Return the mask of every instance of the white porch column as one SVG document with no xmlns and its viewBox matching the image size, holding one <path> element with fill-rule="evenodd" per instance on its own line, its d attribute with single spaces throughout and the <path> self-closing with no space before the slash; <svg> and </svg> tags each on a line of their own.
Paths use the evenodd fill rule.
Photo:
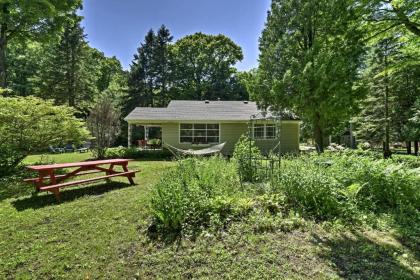
<svg viewBox="0 0 420 280">
<path fill-rule="evenodd" d="M 144 128 L 144 137 L 146 141 L 149 140 L 149 127 L 145 125 Z"/>
<path fill-rule="evenodd" d="M 132 137 L 132 126 L 129 122 L 128 124 L 128 147 L 131 147 Z"/>
</svg>

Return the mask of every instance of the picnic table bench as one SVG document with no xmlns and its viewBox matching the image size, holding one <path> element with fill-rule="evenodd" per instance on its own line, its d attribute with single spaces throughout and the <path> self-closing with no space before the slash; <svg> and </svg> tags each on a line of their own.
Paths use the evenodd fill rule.
<svg viewBox="0 0 420 280">
<path fill-rule="evenodd" d="M 27 166 L 28 169 L 33 171 L 38 172 L 38 177 L 34 178 L 26 179 L 23 181 L 30 183 L 34 183 L 36 192 L 43 191 L 52 192 L 55 196 L 56 200 L 60 203 L 60 188 L 88 183 L 100 180 L 108 179 L 114 177 L 120 176 L 127 177 L 131 185 L 134 185 L 133 177 L 135 177 L 135 173 L 140 171 L 132 171 L 128 170 L 128 162 L 131 160 L 125 159 L 111 159 L 107 160 L 101 160 L 80 162 L 52 164 L 48 165 L 41 165 Z M 78 176 L 97 173 L 101 172 L 105 172 L 105 175 L 81 180 L 64 182 L 64 180 Z M 75 170 L 68 172 L 70 173 L 55 175 L 56 171 L 65 168 L 76 168 Z M 114 170 L 114 166 L 121 166 L 124 172 L 121 172 Z M 109 165 L 109 167 L 105 167 L 102 165 Z"/>
</svg>

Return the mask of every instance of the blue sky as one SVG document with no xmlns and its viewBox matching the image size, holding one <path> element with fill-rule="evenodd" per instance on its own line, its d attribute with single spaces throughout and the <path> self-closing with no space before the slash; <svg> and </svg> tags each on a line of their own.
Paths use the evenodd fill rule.
<svg viewBox="0 0 420 280">
<path fill-rule="evenodd" d="M 261 33 L 271 1 L 267 0 L 84 0 L 84 9 L 80 13 L 84 18 L 82 23 L 85 28 L 91 46 L 103 51 L 108 56 L 116 56 L 122 63 L 125 69 L 128 69 L 139 43 L 142 42 L 147 31 L 152 28 L 155 30 L 159 28 L 161 24 L 165 24 L 170 30 L 175 40 L 189 34 L 201 31 L 210 34 L 223 34 L 229 37 L 237 44 L 243 48 L 244 60 L 236 66 L 241 70 L 247 70 L 257 66 L 258 52 L 258 39 Z"/>
</svg>

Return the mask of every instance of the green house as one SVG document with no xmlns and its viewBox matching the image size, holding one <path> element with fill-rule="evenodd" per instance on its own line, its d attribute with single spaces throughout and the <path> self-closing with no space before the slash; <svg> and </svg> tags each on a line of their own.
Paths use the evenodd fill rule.
<svg viewBox="0 0 420 280">
<path fill-rule="evenodd" d="M 254 116 L 271 114 L 258 109 L 256 102 L 244 101 L 190 101 L 172 100 L 166 108 L 136 107 L 125 119 L 128 124 L 128 146 L 136 145 L 145 146 L 153 138 L 155 142 L 166 143 L 180 149 L 202 149 L 220 143 L 226 143 L 222 151 L 223 154 L 228 155 L 232 154 L 235 145 L 242 134 L 250 135 L 255 139 L 256 143 L 263 153 L 267 153 L 275 148 L 279 148 L 282 153 L 297 153 L 299 149 L 299 142 L 300 120 L 291 112 L 283 112 L 280 120 L 275 121 L 269 118 L 265 118 L 257 122 L 251 121 Z M 139 127 L 143 131 L 141 139 L 134 139 L 134 128 L 138 131 Z"/>
</svg>

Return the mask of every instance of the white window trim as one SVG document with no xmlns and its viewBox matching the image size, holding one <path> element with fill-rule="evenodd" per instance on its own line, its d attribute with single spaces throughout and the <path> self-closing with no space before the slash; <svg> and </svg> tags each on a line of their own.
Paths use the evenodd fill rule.
<svg viewBox="0 0 420 280">
<path fill-rule="evenodd" d="M 261 138 L 256 138 L 255 135 L 255 125 L 257 124 L 253 124 L 252 131 L 252 136 L 254 140 L 274 140 L 278 139 L 278 128 L 275 124 L 267 123 L 260 123 L 262 124 L 258 124 L 263 126 L 263 137 Z M 267 126 L 274 127 L 275 129 L 275 136 L 272 138 L 267 138 Z"/>
<path fill-rule="evenodd" d="M 182 145 L 202 146 L 207 146 L 215 144 L 219 144 L 221 140 L 221 123 L 215 122 L 179 122 L 178 125 L 178 131 L 179 135 L 178 139 L 178 143 Z M 181 124 L 192 124 L 193 126 L 196 124 L 204 124 L 207 126 L 207 125 L 212 124 L 217 124 L 219 128 L 218 131 L 219 131 L 218 138 L 218 142 L 214 142 L 203 144 L 195 144 L 191 142 L 181 142 Z M 206 127 L 206 131 L 207 131 L 207 127 Z"/>
</svg>

